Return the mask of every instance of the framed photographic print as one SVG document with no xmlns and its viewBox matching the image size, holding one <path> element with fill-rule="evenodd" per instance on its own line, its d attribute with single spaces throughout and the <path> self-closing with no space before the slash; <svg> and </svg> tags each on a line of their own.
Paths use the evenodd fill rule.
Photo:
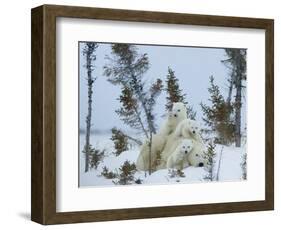
<svg viewBox="0 0 281 230">
<path fill-rule="evenodd" d="M 274 58 L 274 22 L 270 19 L 264 19 L 154 12 L 48 5 L 32 8 L 32 204 L 31 219 L 42 224 L 52 224 L 132 219 L 222 213 L 267 210 L 274 208 Z"/>
</svg>

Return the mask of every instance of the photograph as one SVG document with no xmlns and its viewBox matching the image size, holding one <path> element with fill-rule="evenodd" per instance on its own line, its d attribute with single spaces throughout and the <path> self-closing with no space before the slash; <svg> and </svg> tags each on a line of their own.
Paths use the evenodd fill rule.
<svg viewBox="0 0 281 230">
<path fill-rule="evenodd" d="M 247 180 L 247 48 L 180 46 L 176 45 L 112 43 L 95 41 L 79 41 L 77 45 L 78 54 L 79 120 L 79 147 L 78 151 L 79 163 L 79 188 L 131 185 L 139 186 L 144 185 L 164 185 L 185 183 L 242 182 Z"/>
</svg>

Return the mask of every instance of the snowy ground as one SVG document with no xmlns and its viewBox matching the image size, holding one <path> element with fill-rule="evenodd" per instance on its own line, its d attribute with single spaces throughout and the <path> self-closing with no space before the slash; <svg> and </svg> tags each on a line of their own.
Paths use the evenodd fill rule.
<svg viewBox="0 0 281 230">
<path fill-rule="evenodd" d="M 92 138 L 92 145 L 100 150 L 105 149 L 107 154 L 103 161 L 98 166 L 97 170 L 93 169 L 90 172 L 84 173 L 84 153 L 80 154 L 80 186 L 99 186 L 114 185 L 111 179 L 107 179 L 100 175 L 104 166 L 105 166 L 111 171 L 115 171 L 128 159 L 131 163 L 136 162 L 139 152 L 139 146 L 132 145 L 130 150 L 124 152 L 117 157 L 115 155 L 111 154 L 113 150 L 113 142 L 109 139 L 109 135 L 94 135 Z M 213 174 L 218 181 L 237 181 L 241 180 L 242 173 L 241 168 L 241 164 L 242 156 L 245 152 L 244 146 L 240 148 L 218 145 L 216 147 L 217 156 Z M 153 173 L 150 175 L 137 171 L 134 178 L 142 180 L 142 184 L 156 184 L 179 183 L 189 183 L 204 182 L 204 177 L 206 176 L 206 172 L 204 168 L 194 167 L 188 167 L 183 170 L 185 177 L 177 177 L 171 178 L 167 169 L 160 170 Z M 85 135 L 80 135 L 80 149 L 83 149 Z"/>
</svg>

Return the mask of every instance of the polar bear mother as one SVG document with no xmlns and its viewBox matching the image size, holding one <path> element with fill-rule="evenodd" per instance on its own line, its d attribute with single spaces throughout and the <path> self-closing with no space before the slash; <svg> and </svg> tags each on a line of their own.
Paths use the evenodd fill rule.
<svg viewBox="0 0 281 230">
<path fill-rule="evenodd" d="M 180 102 L 175 102 L 177 103 L 173 103 L 172 109 L 168 114 L 168 116 L 161 127 L 158 133 L 152 135 L 151 148 L 151 163 L 152 169 L 156 169 L 157 163 L 157 159 L 160 155 L 163 150 L 167 140 L 168 136 L 174 132 L 177 127 L 179 123 L 186 119 L 187 119 L 187 113 L 186 108 L 184 104 Z M 150 153 L 149 140 L 146 140 L 142 146 L 141 145 L 141 150 L 136 162 L 136 166 L 138 170 L 142 170 L 145 171 L 149 170 L 149 163 Z"/>
</svg>

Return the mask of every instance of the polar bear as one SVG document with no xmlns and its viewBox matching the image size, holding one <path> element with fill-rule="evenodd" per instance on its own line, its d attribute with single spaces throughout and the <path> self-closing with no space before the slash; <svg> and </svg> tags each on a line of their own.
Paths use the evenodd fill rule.
<svg viewBox="0 0 281 230">
<path fill-rule="evenodd" d="M 200 161 L 197 156 L 196 155 L 197 153 L 200 157 L 202 155 L 205 147 L 202 139 L 199 132 L 199 126 L 198 126 L 196 121 L 188 119 L 185 119 L 179 123 L 175 131 L 167 137 L 166 145 L 165 146 L 161 154 L 161 162 L 158 168 L 158 169 L 162 169 L 166 167 L 166 164 L 169 157 L 172 154 L 183 139 L 189 139 L 193 140 L 193 150 L 191 151 L 191 155 L 190 159 L 186 159 L 185 162 L 191 161 L 190 162 L 192 166 L 199 166 L 199 161 L 198 165 L 196 160 Z"/>
<path fill-rule="evenodd" d="M 189 138 L 199 142 L 203 144 L 203 141 L 200 134 L 200 128 L 198 124 L 195 120 L 187 119 L 183 119 L 178 125 L 175 131 L 175 138 L 180 137 Z"/>
<path fill-rule="evenodd" d="M 154 134 L 156 135 L 152 135 L 151 148 L 151 165 L 152 169 L 155 169 L 156 167 L 158 158 L 160 158 L 160 154 L 162 151 L 165 145 L 167 137 L 164 136 L 159 134 Z M 150 151 L 149 140 L 146 140 L 143 144 L 141 148 L 140 153 L 138 157 L 136 162 L 136 166 L 138 170 L 146 171 L 149 170 L 150 155 Z"/>
<path fill-rule="evenodd" d="M 184 167 L 190 166 L 199 167 L 203 167 L 207 165 L 207 160 L 205 156 L 205 148 L 204 144 L 201 143 L 196 141 L 193 141 L 193 147 L 191 151 L 184 159 Z"/>
<path fill-rule="evenodd" d="M 192 139 L 189 140 L 192 140 L 192 149 L 189 154 L 185 155 L 183 161 L 183 168 L 185 168 L 189 166 L 200 167 L 205 166 L 206 164 L 206 160 L 204 154 L 205 149 L 205 145 L 202 143 Z M 183 137 L 177 137 L 176 140 L 173 136 L 175 135 L 170 135 L 168 138 L 167 142 L 163 151 L 162 152 L 161 157 L 161 161 L 157 168 L 158 170 L 166 168 L 167 164 L 167 162 L 169 158 L 181 143 L 182 140 L 187 139 Z"/>
<path fill-rule="evenodd" d="M 176 102 L 174 103 L 173 104 L 172 109 L 168 114 L 168 116 L 166 120 L 162 126 L 161 127 L 159 133 L 160 135 L 167 136 L 171 134 L 176 128 L 179 123 L 184 120 L 187 119 L 187 111 L 185 105 L 181 102 Z"/>
<path fill-rule="evenodd" d="M 145 141 L 141 148 L 140 153 L 137 159 L 136 164 L 138 170 L 140 170 L 144 171 L 149 170 L 150 155 L 151 154 L 151 162 L 152 169 L 156 169 L 156 165 L 158 165 L 158 160 L 160 160 L 160 156 L 162 151 L 163 150 L 167 140 L 168 135 L 173 132 L 176 128 L 177 126 L 182 120 L 187 119 L 187 114 L 185 105 L 181 102 L 174 102 L 173 105 L 172 110 L 170 111 L 166 120 L 162 126 L 157 134 L 153 134 L 152 137 L 151 149 L 151 153 L 150 153 L 150 149 L 149 145 L 150 141 L 148 140 Z"/>
<path fill-rule="evenodd" d="M 184 160 L 190 153 L 193 148 L 193 141 L 190 139 L 183 139 L 172 154 L 168 158 L 166 167 L 169 169 L 173 169 L 182 170 L 186 161 L 184 163 Z"/>
</svg>

